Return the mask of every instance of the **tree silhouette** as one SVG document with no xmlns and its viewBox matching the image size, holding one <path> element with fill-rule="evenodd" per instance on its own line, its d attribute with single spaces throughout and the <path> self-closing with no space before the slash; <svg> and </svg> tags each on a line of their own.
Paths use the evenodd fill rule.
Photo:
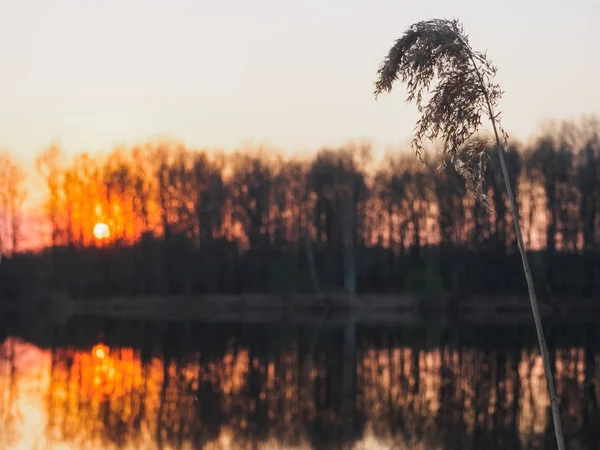
<svg viewBox="0 0 600 450">
<path fill-rule="evenodd" d="M 18 252 L 20 239 L 23 210 L 23 204 L 25 200 L 27 192 L 25 188 L 26 175 L 22 167 L 17 163 L 8 151 L 0 153 L 0 257 Z"/>
<path fill-rule="evenodd" d="M 188 148 L 176 141 L 149 141 L 96 156 L 82 153 L 68 159 L 55 143 L 38 156 L 36 166 L 45 188 L 43 210 L 50 228 L 48 250 L 22 256 L 29 262 L 22 266 L 12 265 L 9 284 L 24 283 L 24 287 L 35 286 L 23 280 L 40 278 L 40 289 L 47 285 L 79 297 L 130 294 L 277 292 L 310 292 L 322 295 L 342 290 L 359 293 L 386 293 L 440 289 L 462 296 L 473 294 L 514 294 L 524 287 L 518 270 L 514 269 L 517 245 L 507 197 L 497 173 L 498 161 L 492 158 L 483 179 L 492 214 L 464 195 L 464 181 L 452 165 L 442 172 L 420 163 L 400 150 L 371 165 L 369 144 L 352 143 L 336 148 L 320 149 L 312 158 L 288 158 L 273 150 L 247 148 L 232 154 Z M 597 237 L 600 220 L 600 127 L 597 120 L 590 118 L 553 127 L 525 145 L 515 145 L 506 157 L 534 270 L 544 273 L 537 283 L 544 300 L 573 294 L 591 297 L 600 290 L 600 242 Z M 22 209 L 26 173 L 4 168 L 9 175 L 0 178 L 2 200 L 1 229 L 6 262 L 19 235 L 30 232 L 21 224 L 25 215 Z M 111 237 L 100 240 L 92 234 L 95 223 L 107 223 Z M 13 271 L 31 271 L 34 275 L 24 272 L 17 277 Z M 432 157 L 425 151 L 423 158 L 430 162 Z"/>
</svg>

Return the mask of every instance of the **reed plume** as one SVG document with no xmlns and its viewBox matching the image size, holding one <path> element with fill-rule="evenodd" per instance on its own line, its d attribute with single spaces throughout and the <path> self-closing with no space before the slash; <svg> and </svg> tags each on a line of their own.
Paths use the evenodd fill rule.
<svg viewBox="0 0 600 450">
<path fill-rule="evenodd" d="M 415 102 L 420 115 L 416 125 L 412 145 L 418 156 L 423 160 L 424 141 L 441 139 L 442 143 L 440 154 L 442 168 L 450 161 L 465 181 L 467 189 L 479 201 L 488 206 L 483 186 L 484 176 L 487 164 L 487 140 L 477 135 L 482 126 L 482 118 L 487 117 L 492 125 L 494 141 L 498 154 L 512 214 L 518 244 L 528 288 L 528 292 L 544 366 L 558 449 L 565 449 L 559 410 L 547 346 L 543 331 L 536 294 L 519 223 L 519 217 L 505 161 L 504 153 L 508 146 L 508 136 L 501 126 L 499 113 L 496 109 L 503 93 L 494 79 L 498 69 L 487 59 L 487 54 L 473 50 L 460 22 L 456 20 L 435 19 L 414 23 L 393 46 L 380 66 L 374 92 L 376 99 L 381 93 L 391 91 L 394 82 L 399 79 L 407 86 L 407 102 Z M 425 103 L 423 94 L 431 94 L 430 99 Z"/>
</svg>

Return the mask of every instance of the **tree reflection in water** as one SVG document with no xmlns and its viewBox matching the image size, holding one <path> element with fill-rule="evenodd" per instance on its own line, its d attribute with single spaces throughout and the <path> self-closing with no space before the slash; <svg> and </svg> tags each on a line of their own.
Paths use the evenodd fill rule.
<svg viewBox="0 0 600 450">
<path fill-rule="evenodd" d="M 341 448 L 433 450 L 518 449 L 525 450 L 552 448 L 552 431 L 542 363 L 531 336 L 507 330 L 432 330 L 406 326 L 372 328 L 351 322 L 339 327 L 324 326 L 317 337 L 308 326 L 180 323 L 123 322 L 80 319 L 53 331 L 50 341 L 31 337 L 36 345 L 27 344 L 27 333 L 10 332 L 0 349 L 0 388 L 1 448 L 197 449 L 329 449 Z M 599 438 L 598 388 L 600 356 L 593 326 L 563 333 L 552 340 L 558 392 L 569 448 L 592 449 Z M 40 417 L 41 424 L 34 429 L 28 417 Z"/>
</svg>

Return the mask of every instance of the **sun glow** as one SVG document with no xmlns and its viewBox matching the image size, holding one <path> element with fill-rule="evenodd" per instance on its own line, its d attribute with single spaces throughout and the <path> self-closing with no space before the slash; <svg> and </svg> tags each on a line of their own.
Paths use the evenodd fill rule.
<svg viewBox="0 0 600 450">
<path fill-rule="evenodd" d="M 108 347 L 105 346 L 101 344 L 95 345 L 92 351 L 93 355 L 99 360 L 104 359 L 107 355 L 108 351 Z"/>
<path fill-rule="evenodd" d="M 100 240 L 109 238 L 110 236 L 110 231 L 109 226 L 105 223 L 98 223 L 94 226 L 93 231 L 93 233 L 96 238 Z"/>
</svg>

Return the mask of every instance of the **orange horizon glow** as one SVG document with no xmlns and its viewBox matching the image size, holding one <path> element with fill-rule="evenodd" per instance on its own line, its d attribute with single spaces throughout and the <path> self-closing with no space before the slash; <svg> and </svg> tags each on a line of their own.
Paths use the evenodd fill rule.
<svg viewBox="0 0 600 450">
<path fill-rule="evenodd" d="M 194 209 L 204 185 L 193 177 L 194 164 L 200 163 L 212 170 L 217 170 L 228 184 L 239 166 L 245 167 L 246 160 L 240 161 L 235 158 L 257 157 L 276 171 L 283 160 L 279 154 L 243 153 L 225 158 L 223 154 L 197 151 L 175 142 L 148 142 L 139 146 L 116 148 L 113 152 L 95 157 L 83 153 L 73 158 L 66 158 L 59 146 L 50 147 L 40 158 L 44 164 L 41 188 L 46 191 L 44 202 L 24 213 L 21 221 L 23 238 L 18 250 L 37 250 L 51 246 L 51 214 L 59 228 L 57 245 L 73 244 L 78 247 L 112 244 L 131 245 L 138 242 L 144 232 L 159 236 L 164 232 L 165 220 L 170 228 L 198 231 Z M 533 188 L 518 190 L 527 249 L 535 251 L 544 249 L 546 240 L 547 212 L 544 200 L 545 192 L 543 186 L 534 183 Z M 371 235 L 365 237 L 368 244 L 376 245 L 380 242 L 387 247 L 401 244 L 397 225 L 405 219 L 406 211 L 399 207 L 390 212 L 384 211 L 379 218 L 382 229 L 370 228 Z M 235 218 L 231 205 L 226 205 L 220 225 L 215 234 L 238 242 L 243 250 L 248 250 L 248 241 L 244 224 Z M 425 245 L 437 245 L 440 241 L 437 204 L 425 205 L 425 214 L 422 218 L 420 240 Z M 368 199 L 367 214 L 373 217 L 383 210 L 375 195 Z M 289 206 L 283 212 L 274 205 L 269 213 L 272 218 L 281 215 L 292 221 Z M 409 223 L 403 243 L 407 247 L 414 239 L 414 227 Z M 371 166 L 364 171 L 368 181 L 381 166 Z M 471 218 L 467 218 L 463 228 L 467 234 L 472 230 Z M 559 229 L 556 238 L 557 250 L 561 249 L 563 238 Z M 519 185 L 529 186 L 530 182 L 523 173 Z M 467 211 L 472 207 L 470 199 L 463 199 Z M 582 248 L 583 243 L 581 235 L 576 246 Z M 529 213 L 533 206 L 534 214 L 530 217 Z M 10 230 L 9 223 L 2 228 Z M 184 176 L 178 174 L 183 170 Z"/>
</svg>

